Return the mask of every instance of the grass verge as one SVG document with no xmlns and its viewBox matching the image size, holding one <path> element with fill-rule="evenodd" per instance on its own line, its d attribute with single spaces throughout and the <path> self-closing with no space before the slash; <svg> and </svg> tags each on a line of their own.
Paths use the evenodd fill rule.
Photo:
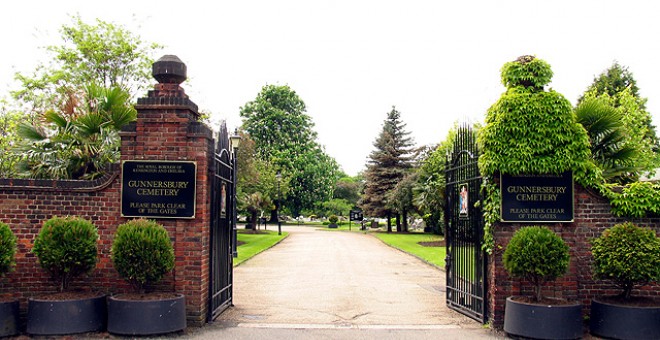
<svg viewBox="0 0 660 340">
<path fill-rule="evenodd" d="M 446 250 L 445 246 L 429 247 L 420 245 L 419 242 L 435 242 L 444 240 L 444 237 L 433 234 L 411 233 L 388 233 L 379 232 L 375 233 L 370 233 L 385 243 L 395 248 L 415 256 L 442 269 L 445 269 L 445 264 Z"/>
<path fill-rule="evenodd" d="M 282 235 L 278 235 L 276 231 L 261 231 L 257 234 L 253 234 L 250 230 L 240 229 L 237 232 L 237 239 L 240 245 L 237 247 L 238 257 L 233 259 L 233 265 L 237 266 L 258 254 L 272 247 L 288 236 L 288 232 L 282 232 Z"/>
</svg>

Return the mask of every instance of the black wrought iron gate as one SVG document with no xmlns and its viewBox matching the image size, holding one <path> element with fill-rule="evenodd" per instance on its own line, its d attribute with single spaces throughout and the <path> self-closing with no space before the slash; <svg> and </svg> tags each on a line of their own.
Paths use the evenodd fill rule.
<svg viewBox="0 0 660 340">
<path fill-rule="evenodd" d="M 234 183 L 236 176 L 236 159 L 230 149 L 229 136 L 226 125 L 222 123 L 215 144 L 214 158 L 212 163 L 213 175 L 211 182 L 211 217 L 210 240 L 211 249 L 210 266 L 210 282 L 209 321 L 214 319 L 227 308 L 232 305 L 233 289 L 233 265 L 232 246 L 235 241 L 233 235 L 235 228 L 235 187 Z"/>
<path fill-rule="evenodd" d="M 446 301 L 449 308 L 456 310 L 483 323 L 487 322 L 487 301 L 486 258 L 485 253 L 482 249 L 483 235 L 483 216 L 479 206 L 474 204 L 480 200 L 481 177 L 478 168 L 478 151 L 475 134 L 471 127 L 465 125 L 459 127 L 453 149 L 447 160 L 446 171 L 446 203 L 445 207 L 446 243 L 447 254 L 446 259 Z"/>
</svg>

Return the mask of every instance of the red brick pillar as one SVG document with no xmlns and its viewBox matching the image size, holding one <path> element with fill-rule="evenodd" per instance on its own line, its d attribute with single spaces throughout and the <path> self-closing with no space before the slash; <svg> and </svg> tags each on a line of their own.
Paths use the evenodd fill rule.
<svg viewBox="0 0 660 340">
<path fill-rule="evenodd" d="M 132 160 L 173 161 L 194 161 L 196 165 L 196 202 L 194 218 L 168 218 L 156 219 L 158 223 L 164 225 L 170 234 L 175 249 L 176 263 L 172 276 L 167 278 L 166 282 L 175 291 L 186 295 L 188 325 L 201 325 L 206 321 L 208 306 L 209 283 L 210 225 L 210 179 L 209 172 L 213 149 L 212 131 L 200 121 L 197 105 L 192 102 L 179 85 L 186 79 L 186 65 L 174 55 L 166 55 L 153 64 L 153 76 L 158 82 L 145 98 L 139 98 L 137 102 L 137 121 L 122 132 L 121 151 L 121 161 Z"/>
</svg>

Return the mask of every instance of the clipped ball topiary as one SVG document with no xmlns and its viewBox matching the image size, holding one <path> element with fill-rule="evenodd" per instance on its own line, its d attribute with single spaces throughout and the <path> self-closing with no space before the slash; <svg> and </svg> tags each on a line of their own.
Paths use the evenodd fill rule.
<svg viewBox="0 0 660 340">
<path fill-rule="evenodd" d="M 163 276 L 174 268 L 175 261 L 174 250 L 168 234 L 164 227 L 152 220 L 138 219 L 126 222 L 117 228 L 112 246 L 112 258 L 113 264 L 119 275 L 129 282 L 139 293 L 144 293 L 147 286 L 161 280 Z"/>
<path fill-rule="evenodd" d="M 544 283 L 554 280 L 563 275 L 567 271 L 570 259 L 569 248 L 562 238 L 546 227 L 534 226 L 528 226 L 522 228 L 515 232 L 504 253 L 503 258 L 503 263 L 505 268 L 512 277 L 522 278 L 527 280 L 534 285 L 535 289 L 534 300 L 539 301 L 542 299 L 541 288 Z"/>
<path fill-rule="evenodd" d="M 601 236 L 592 241 L 592 253 L 594 260 L 594 274 L 597 278 L 614 281 L 616 285 L 622 289 L 621 297 L 629 299 L 633 289 L 636 285 L 644 285 L 650 282 L 660 280 L 660 239 L 652 229 L 637 226 L 629 221 L 612 227 L 604 231 Z"/>
<path fill-rule="evenodd" d="M 79 217 L 53 217 L 45 222 L 34 243 L 32 251 L 37 257 L 40 265 L 49 273 L 54 280 L 59 281 L 59 291 L 67 290 L 72 279 L 93 270 L 96 265 L 98 257 L 97 242 L 99 238 L 97 229 L 91 222 Z"/>
<path fill-rule="evenodd" d="M 502 82 L 507 88 L 519 86 L 538 90 L 542 90 L 544 86 L 550 83 L 553 73 L 549 64 L 543 60 L 530 55 L 526 55 L 518 58 L 512 62 L 505 63 L 501 70 L 501 74 Z"/>
<path fill-rule="evenodd" d="M 332 224 L 336 224 L 338 220 L 338 218 L 335 214 L 329 216 L 328 221 Z"/>
<path fill-rule="evenodd" d="M 16 237 L 13 233 L 8 225 L 4 223 L 0 222 L 0 275 L 4 275 L 9 272 L 12 271 L 15 265 L 15 255 L 17 248 L 17 241 Z"/>
</svg>

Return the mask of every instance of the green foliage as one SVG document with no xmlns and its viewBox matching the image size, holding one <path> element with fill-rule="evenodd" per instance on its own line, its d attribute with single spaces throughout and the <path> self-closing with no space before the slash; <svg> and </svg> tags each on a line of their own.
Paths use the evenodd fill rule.
<svg viewBox="0 0 660 340">
<path fill-rule="evenodd" d="M 354 205 L 350 203 L 344 199 L 333 199 L 320 203 L 321 207 L 324 211 L 321 213 L 325 216 L 334 215 L 332 214 L 341 215 L 347 215 L 353 207 Z"/>
<path fill-rule="evenodd" d="M 635 218 L 655 216 L 660 216 L 660 184 L 656 184 L 649 182 L 634 182 L 623 187 L 620 192 L 614 191 L 610 191 L 608 195 L 612 209 L 612 213 L 617 216 L 624 217 L 631 217 Z"/>
<path fill-rule="evenodd" d="M 338 220 L 338 218 L 335 214 L 329 216 L 328 221 L 332 224 L 336 224 Z"/>
<path fill-rule="evenodd" d="M 34 243 L 32 251 L 37 257 L 42 268 L 46 270 L 54 280 L 59 281 L 59 291 L 68 290 L 71 280 L 94 269 L 98 258 L 97 251 L 97 242 L 99 238 L 97 229 L 90 221 L 77 217 L 53 217 L 45 222 Z"/>
<path fill-rule="evenodd" d="M 592 241 L 592 254 L 594 258 L 594 274 L 597 278 L 614 281 L 616 285 L 623 290 L 621 295 L 626 299 L 630 298 L 633 288 L 637 285 L 644 285 L 650 282 L 660 280 L 660 239 L 652 229 L 639 227 L 632 223 L 626 222 L 612 227 L 604 231 L 602 235 Z"/>
<path fill-rule="evenodd" d="M 22 114 L 10 108 L 8 102 L 4 99 L 0 99 L 0 178 L 11 178 L 16 176 L 16 165 L 24 155 L 10 151 L 20 139 L 16 133 L 16 131 L 23 118 Z"/>
<path fill-rule="evenodd" d="M 135 288 L 137 292 L 143 293 L 148 285 L 158 282 L 163 276 L 174 268 L 175 261 L 174 250 L 168 234 L 164 227 L 152 220 L 136 219 L 127 222 L 118 226 L 112 246 L 112 261 L 117 272 Z"/>
<path fill-rule="evenodd" d="M 118 161 L 120 141 L 119 134 L 121 127 L 135 120 L 137 116 L 136 111 L 130 103 L 128 94 L 119 87 L 107 89 L 91 84 L 81 93 L 71 93 L 68 99 L 59 110 L 46 112 L 36 124 L 23 123 L 18 126 L 18 134 L 24 139 L 16 146 L 16 150 L 25 156 L 19 165 L 24 171 L 23 176 L 32 178 L 79 179 L 92 179 L 104 173 L 105 167 Z"/>
<path fill-rule="evenodd" d="M 596 97 L 605 100 L 622 115 L 622 123 L 627 131 L 624 145 L 637 151 L 638 155 L 634 162 L 637 168 L 652 172 L 660 165 L 660 139 L 658 139 L 651 115 L 646 109 L 647 99 L 639 96 L 639 89 L 632 73 L 625 67 L 614 61 L 613 65 L 596 77 L 580 99 L 578 103 L 582 103 L 585 99 Z M 624 182 L 637 180 L 639 173 L 633 173 L 629 175 L 630 179 Z"/>
<path fill-rule="evenodd" d="M 158 44 L 145 43 L 141 38 L 121 26 L 99 20 L 94 25 L 83 22 L 79 16 L 73 16 L 70 24 L 61 26 L 62 44 L 47 46 L 46 50 L 51 53 L 50 62 L 38 66 L 33 75 L 16 74 L 16 78 L 21 84 L 21 89 L 13 92 L 13 96 L 35 112 L 41 113 L 52 109 L 67 98 L 69 92 L 79 90 L 92 83 L 105 88 L 118 87 L 135 97 L 138 93 L 142 93 L 151 82 L 151 66 L 153 62 L 153 54 L 161 48 Z"/>
<path fill-rule="evenodd" d="M 562 275 L 567 271 L 570 259 L 569 248 L 562 238 L 546 227 L 534 226 L 523 227 L 516 231 L 506 248 L 503 257 L 503 263 L 505 268 L 512 277 L 522 278 L 527 280 L 535 286 L 535 300 L 540 301 L 542 297 L 541 294 L 541 287 L 544 283 L 554 280 Z"/>
<path fill-rule="evenodd" d="M 526 55 L 520 57 L 515 61 L 505 63 L 501 70 L 501 80 L 503 85 L 508 88 L 518 87 L 531 88 L 535 90 L 540 90 L 551 81 L 553 74 L 550 65 L 546 62 L 533 56 Z"/>
<path fill-rule="evenodd" d="M 344 176 L 339 178 L 335 184 L 333 196 L 334 199 L 342 199 L 346 201 L 351 205 L 356 206 L 358 202 L 360 197 L 360 193 L 362 185 L 362 179 L 358 176 L 352 177 Z"/>
<path fill-rule="evenodd" d="M 615 61 L 611 66 L 596 77 L 595 76 L 592 83 L 585 92 L 585 95 L 580 97 L 578 100 L 578 104 L 585 100 L 589 93 L 594 93 L 598 96 L 606 94 L 611 97 L 614 97 L 626 90 L 629 90 L 633 96 L 641 99 L 639 96 L 639 89 L 632 73 L 628 68 Z M 646 99 L 642 101 L 645 103 Z"/>
<path fill-rule="evenodd" d="M 479 136 L 483 152 L 479 160 L 481 171 L 485 174 L 505 173 L 515 175 L 525 173 L 552 173 L 557 174 L 569 170 L 585 174 L 592 166 L 588 136 L 582 126 L 575 121 L 570 103 L 561 95 L 553 91 L 545 92 L 534 92 L 519 87 L 511 88 L 489 109 L 485 126 Z"/>
<path fill-rule="evenodd" d="M 374 143 L 375 150 L 371 152 L 365 174 L 365 188 L 360 205 L 366 216 L 375 217 L 384 217 L 396 212 L 395 202 L 388 202 L 389 194 L 394 191 L 396 184 L 404 178 L 412 167 L 412 140 L 409 136 L 410 132 L 405 131 L 406 124 L 400 120 L 400 112 L 393 106 L 392 110 L 388 113 L 381 132 Z"/>
<path fill-rule="evenodd" d="M 479 159 L 480 172 L 485 177 L 493 177 L 500 173 L 515 175 L 522 174 L 559 174 L 566 171 L 572 171 L 577 181 L 585 186 L 601 189 L 602 179 L 600 171 L 591 160 L 589 137 L 583 127 L 576 121 L 570 102 L 560 94 L 552 90 L 545 91 L 543 86 L 550 81 L 552 74 L 548 64 L 533 57 L 523 56 L 512 62 L 506 64 L 502 69 L 502 78 L 507 90 L 494 105 L 489 108 L 486 118 L 486 124 L 479 133 L 478 138 L 482 153 Z M 499 192 L 497 185 L 485 180 L 482 189 L 487 196 L 482 209 L 486 219 L 486 229 L 484 249 L 492 251 L 493 246 L 491 230 L 493 224 L 499 220 Z"/>
<path fill-rule="evenodd" d="M 0 222 L 0 275 L 4 276 L 8 272 L 12 271 L 15 265 L 15 256 L 17 249 L 17 239 L 7 224 Z"/>
<path fill-rule="evenodd" d="M 419 167 L 417 177 L 417 183 L 413 186 L 414 198 L 414 203 L 427 226 L 432 227 L 435 233 L 444 234 L 443 225 L 445 202 L 446 197 L 445 192 L 446 183 L 445 176 L 445 167 L 447 160 L 447 156 L 452 150 L 457 133 L 458 126 L 456 122 L 449 131 L 444 141 L 443 141 L 429 153 L 424 156 Z"/>
<path fill-rule="evenodd" d="M 609 104 L 606 98 L 589 96 L 584 99 L 575 109 L 576 119 L 586 130 L 590 140 L 592 158 L 597 166 L 601 169 L 605 181 L 622 183 L 632 178 L 637 178 L 644 168 L 638 160 L 641 154 L 640 150 L 629 142 L 629 132 L 623 122 L 624 114 Z"/>
<path fill-rule="evenodd" d="M 311 117 L 305 113 L 306 107 L 301 98 L 289 86 L 265 85 L 257 96 L 255 100 L 247 103 L 241 108 L 240 114 L 243 119 L 243 128 L 254 142 L 253 157 L 266 162 L 282 174 L 288 184 L 288 191 L 283 191 L 283 204 L 290 209 L 294 215 L 299 215 L 300 211 L 307 209 L 313 209 L 316 202 L 324 201 L 331 198 L 334 185 L 339 176 L 339 166 L 333 158 L 326 154 L 321 145 L 316 142 L 317 135 Z M 268 195 L 267 191 L 262 194 Z"/>
<path fill-rule="evenodd" d="M 499 186 L 491 179 L 487 177 L 484 177 L 482 183 L 482 199 L 480 203 L 482 206 L 482 212 L 484 220 L 484 238 L 482 246 L 482 249 L 489 254 L 491 255 L 494 247 L 493 226 L 500 221 L 501 194 Z"/>
</svg>

